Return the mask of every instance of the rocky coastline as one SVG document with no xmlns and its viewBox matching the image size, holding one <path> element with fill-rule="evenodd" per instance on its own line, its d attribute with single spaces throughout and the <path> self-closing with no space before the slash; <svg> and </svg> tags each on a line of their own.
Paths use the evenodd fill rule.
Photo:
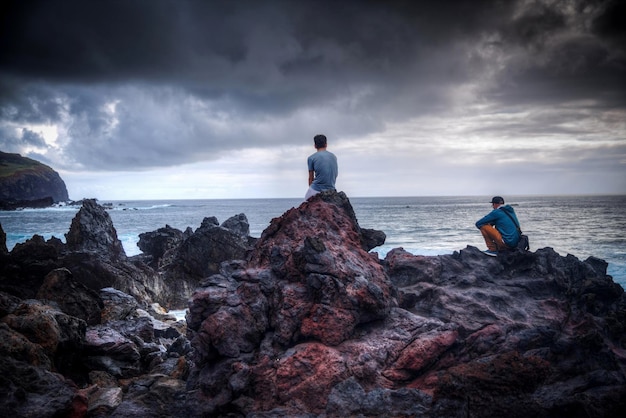
<svg viewBox="0 0 626 418">
<path fill-rule="evenodd" d="M 0 226 L 0 413 L 13 417 L 410 417 L 529 417 L 618 417 L 626 410 L 626 297 L 623 289 L 606 274 L 607 263 L 594 257 L 581 261 L 572 255 L 562 256 L 550 248 L 487 257 L 471 245 L 448 256 L 415 256 L 398 247 L 381 259 L 373 250 L 385 242 L 384 232 L 360 228 L 349 200 L 343 193 L 324 192 L 275 219 L 259 238 L 250 237 L 246 215 L 238 214 L 220 224 L 216 218 L 207 216 L 199 227 L 182 231 L 167 226 L 140 235 L 141 256 L 127 257 L 105 208 L 86 198 L 70 226 L 65 241 L 34 236 L 9 252 Z M 166 310 L 189 309 L 185 322 L 178 320 Z"/>
</svg>

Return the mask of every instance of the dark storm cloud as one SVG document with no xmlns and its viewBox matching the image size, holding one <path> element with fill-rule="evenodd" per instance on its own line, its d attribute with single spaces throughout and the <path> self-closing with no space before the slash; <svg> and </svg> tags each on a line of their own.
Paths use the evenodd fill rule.
<svg viewBox="0 0 626 418">
<path fill-rule="evenodd" d="M 37 83 L 33 84 L 26 82 L 19 78 L 15 78 L 10 76 L 2 77 L 0 69 L 0 114 L 0 121 L 33 123 L 37 124 L 57 121 L 60 118 L 63 111 L 62 104 L 59 99 L 62 90 L 49 84 L 45 84 Z"/>
<path fill-rule="evenodd" d="M 179 80 L 182 75 L 195 80 L 209 81 L 216 76 L 225 81 L 231 75 L 208 65 L 222 62 L 234 65 L 244 62 L 251 51 L 252 36 L 262 36 L 273 31 L 278 35 L 294 38 L 303 50 L 296 56 L 285 59 L 281 68 L 288 73 L 315 73 L 333 63 L 332 59 L 315 45 L 322 41 L 346 50 L 358 61 L 346 64 L 365 65 L 364 70 L 380 70 L 382 65 L 403 64 L 414 50 L 415 45 L 446 42 L 446 38 L 476 29 L 482 22 L 475 18 L 487 13 L 474 7 L 485 2 L 455 2 L 453 7 L 437 6 L 437 2 L 422 2 L 416 6 L 409 2 L 372 2 L 276 1 L 264 2 L 242 1 L 89 1 L 25 1 L 8 2 L 3 14 L 1 34 L 5 41 L 0 62 L 6 71 L 69 81 L 95 81 L 104 79 Z M 282 47 L 278 44 L 266 44 L 267 52 Z M 266 38 L 258 41 L 276 41 L 280 39 Z M 342 71 L 343 67 L 329 68 Z"/>
<path fill-rule="evenodd" d="M 8 3 L 1 31 L 4 41 L 0 61 L 4 72 L 30 80 L 73 83 L 144 82 L 180 85 L 208 97 L 228 95 L 244 104 L 250 99 L 251 107 L 293 105 L 328 95 L 341 85 L 379 84 L 400 87 L 416 75 L 436 80 L 443 77 L 438 71 L 429 71 L 430 52 L 446 46 L 452 38 L 477 29 L 482 22 L 477 16 L 493 19 L 494 11 L 479 10 L 474 6 L 485 2 L 455 2 L 453 8 L 429 1 L 416 6 L 411 2 L 307 2 L 275 1 L 271 2 L 189 1 L 112 1 L 106 2 L 64 1 L 20 2 Z"/>
<path fill-rule="evenodd" d="M 546 5 L 540 2 L 528 2 L 501 32 L 503 41 L 499 46 L 503 54 L 509 57 L 511 66 L 503 73 L 501 82 L 491 93 L 503 101 L 514 101 L 519 104 L 538 103 L 558 103 L 565 100 L 577 100 L 594 99 L 599 107 L 626 107 L 626 8 L 621 1 L 569 1 L 561 0 Z"/>
<path fill-rule="evenodd" d="M 321 123 L 308 121 L 300 113 L 317 114 L 342 137 L 356 137 L 382 129 L 386 123 L 430 113 L 446 113 L 450 107 L 460 105 L 455 90 L 470 85 L 474 93 L 506 106 L 592 99 L 596 107 L 625 107 L 624 86 L 625 60 L 623 2 L 617 1 L 420 1 L 207 1 L 179 0 L 47 1 L 3 1 L 0 12 L 0 124 L 24 125 L 61 123 L 66 127 L 61 152 L 67 164 L 111 170 L 153 167 L 217 158 L 221 152 L 255 146 L 289 144 Z M 28 137 L 0 137 L 1 147 L 26 145 Z"/>
</svg>

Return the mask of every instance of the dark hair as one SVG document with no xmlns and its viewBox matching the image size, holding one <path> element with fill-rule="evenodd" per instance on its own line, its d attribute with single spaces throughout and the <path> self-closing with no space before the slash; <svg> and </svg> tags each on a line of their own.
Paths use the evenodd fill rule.
<svg viewBox="0 0 626 418">
<path fill-rule="evenodd" d="M 319 149 L 320 148 L 325 148 L 327 145 L 327 139 L 325 135 L 319 134 L 314 136 L 315 148 Z"/>
</svg>

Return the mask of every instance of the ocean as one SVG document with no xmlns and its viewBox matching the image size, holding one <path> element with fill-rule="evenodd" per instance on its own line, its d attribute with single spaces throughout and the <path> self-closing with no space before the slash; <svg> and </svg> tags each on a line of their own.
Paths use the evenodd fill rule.
<svg viewBox="0 0 626 418">
<path fill-rule="evenodd" d="M 562 256 L 571 254 L 582 260 L 592 256 L 602 259 L 609 263 L 607 273 L 626 289 L 626 195 L 591 196 L 505 196 L 506 201 L 514 207 L 524 232 L 530 237 L 531 251 L 550 246 Z M 474 223 L 491 210 L 490 196 L 472 197 L 360 197 L 349 198 L 361 227 L 382 230 L 387 236 L 385 244 L 372 250 L 382 258 L 393 248 L 402 247 L 415 255 L 432 255 L 449 254 L 470 245 L 482 249 L 486 248 L 481 236 Z M 303 199 L 250 199 L 208 200 L 98 201 L 109 207 L 108 211 L 127 255 L 132 256 L 140 253 L 137 243 L 139 233 L 152 231 L 167 225 L 184 231 L 188 226 L 195 230 L 205 217 L 215 216 L 220 223 L 234 215 L 244 213 L 250 222 L 250 236 L 259 237 L 272 219 L 301 204 Z M 0 223 L 7 236 L 7 245 L 9 249 L 37 234 L 47 239 L 54 236 L 64 241 L 72 220 L 79 208 L 75 206 L 58 206 L 44 209 L 26 209 L 15 211 L 0 211 Z"/>
</svg>

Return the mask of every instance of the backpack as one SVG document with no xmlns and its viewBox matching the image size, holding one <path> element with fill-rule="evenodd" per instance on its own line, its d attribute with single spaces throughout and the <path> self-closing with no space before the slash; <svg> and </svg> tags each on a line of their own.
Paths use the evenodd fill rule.
<svg viewBox="0 0 626 418">
<path fill-rule="evenodd" d="M 521 230 L 520 226 L 510 214 L 505 210 L 502 211 L 513 221 L 513 222 L 516 226 L 520 237 L 516 247 L 516 249 L 523 251 L 528 251 L 530 247 L 529 246 L 529 239 L 527 235 L 523 234 L 522 230 Z"/>
<path fill-rule="evenodd" d="M 520 234 L 520 238 L 519 240 L 516 248 L 523 251 L 528 251 L 529 249 L 529 239 L 527 235 L 521 233 L 521 230 L 519 230 Z"/>
</svg>

